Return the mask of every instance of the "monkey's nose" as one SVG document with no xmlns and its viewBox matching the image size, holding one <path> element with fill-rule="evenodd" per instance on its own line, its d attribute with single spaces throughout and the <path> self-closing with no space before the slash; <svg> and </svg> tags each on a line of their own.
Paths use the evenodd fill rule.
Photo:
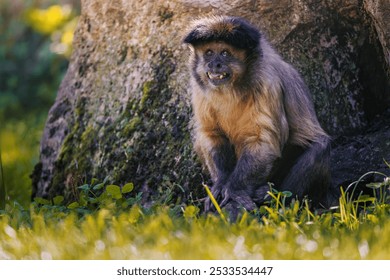
<svg viewBox="0 0 390 280">
<path fill-rule="evenodd" d="M 210 61 L 207 65 L 208 68 L 212 70 L 218 70 L 222 69 L 223 66 L 222 63 L 213 61 L 211 63 Z"/>
</svg>

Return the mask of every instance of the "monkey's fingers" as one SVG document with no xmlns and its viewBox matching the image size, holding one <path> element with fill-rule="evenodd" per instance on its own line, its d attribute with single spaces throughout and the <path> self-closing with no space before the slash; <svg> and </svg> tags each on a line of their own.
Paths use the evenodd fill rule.
<svg viewBox="0 0 390 280">
<path fill-rule="evenodd" d="M 225 207 L 229 202 L 234 201 L 235 201 L 234 197 L 237 197 L 241 195 L 245 195 L 246 194 L 242 191 L 236 191 L 238 190 L 233 191 L 230 186 L 231 185 L 226 185 L 223 194 L 223 199 L 220 205 L 221 207 Z"/>
<path fill-rule="evenodd" d="M 268 195 L 269 187 L 270 186 L 265 185 L 263 186 L 262 186 L 257 189 L 252 197 L 254 202 L 258 205 L 260 205 L 264 203 L 265 201 L 270 200 L 271 197 Z"/>
<path fill-rule="evenodd" d="M 251 211 L 255 209 L 256 208 L 256 204 L 255 203 L 249 195 L 244 191 L 226 191 L 224 199 L 221 203 L 221 207 L 225 207 L 229 202 L 233 201 L 237 203 L 242 207 L 249 211 Z"/>
<path fill-rule="evenodd" d="M 221 192 L 221 188 L 212 188 L 212 189 L 211 191 L 215 199 L 216 199 L 217 201 L 220 196 Z"/>
<path fill-rule="evenodd" d="M 214 206 L 210 197 L 207 197 L 205 201 L 205 212 L 208 212 L 216 210 Z M 219 188 L 213 187 L 211 190 L 211 192 L 215 200 L 218 201 L 220 197 L 221 191 L 221 189 Z"/>
<path fill-rule="evenodd" d="M 226 206 L 227 205 L 230 200 L 231 202 L 231 194 L 230 196 L 231 191 L 225 190 L 224 193 L 222 202 L 220 203 L 220 207 L 222 208 Z"/>
<path fill-rule="evenodd" d="M 205 212 L 208 213 L 206 212 L 210 212 L 212 211 L 212 207 L 213 207 L 211 199 L 208 196 L 205 201 L 204 208 Z"/>
<path fill-rule="evenodd" d="M 236 222 L 239 213 L 242 209 L 236 202 L 232 201 L 230 201 L 224 208 L 227 212 L 229 216 L 228 218 L 230 222 Z"/>
</svg>

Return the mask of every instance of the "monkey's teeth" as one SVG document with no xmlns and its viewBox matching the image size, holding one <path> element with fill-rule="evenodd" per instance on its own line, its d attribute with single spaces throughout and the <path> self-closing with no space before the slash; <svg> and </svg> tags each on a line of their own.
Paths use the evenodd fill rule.
<svg viewBox="0 0 390 280">
<path fill-rule="evenodd" d="M 224 72 L 221 74 L 213 74 L 209 72 L 207 72 L 207 77 L 208 75 L 209 79 L 222 79 L 226 78 L 228 74 L 225 72 Z"/>
</svg>

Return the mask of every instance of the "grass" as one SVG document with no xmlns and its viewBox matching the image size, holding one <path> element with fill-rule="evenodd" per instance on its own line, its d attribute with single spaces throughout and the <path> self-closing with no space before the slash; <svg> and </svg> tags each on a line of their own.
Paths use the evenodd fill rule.
<svg viewBox="0 0 390 280">
<path fill-rule="evenodd" d="M 10 209 L 8 214 L 3 214 L 0 220 L 0 259 L 7 259 L 390 259 L 390 253 L 384 245 L 390 242 L 389 208 L 383 205 L 378 205 L 373 216 L 360 217 L 354 229 L 331 213 L 320 216 L 303 213 L 294 216 L 293 208 L 282 214 L 275 211 L 259 219 L 246 213 L 235 223 L 227 224 L 218 216 L 185 217 L 172 212 L 170 208 L 161 206 L 148 213 L 136 205 L 125 211 L 118 211 L 114 209 L 100 209 L 96 212 L 80 216 L 76 211 L 52 217 L 46 217 L 42 209 L 37 208 L 24 212 L 20 209 Z"/>
<path fill-rule="evenodd" d="M 17 204 L 9 205 L 0 215 L 0 259 L 7 259 L 321 259 L 390 259 L 390 252 L 384 245 L 390 243 L 390 208 L 388 204 L 380 204 L 374 199 L 367 205 L 355 202 L 349 202 L 345 194 L 340 199 L 340 206 L 331 211 L 320 214 L 310 211 L 305 201 L 301 204 L 297 201 L 287 206 L 283 202 L 283 193 L 272 194 L 274 198 L 271 204 L 262 207 L 255 213 L 244 212 L 235 223 L 228 223 L 218 215 L 200 215 L 197 206 L 193 205 L 170 206 L 156 205 L 149 209 L 144 209 L 138 204 L 139 198 L 126 198 L 125 194 L 111 185 L 110 191 L 102 191 L 102 184 L 94 183 L 80 186 L 81 201 L 63 206 L 61 197 L 56 197 L 52 202 L 41 199 L 36 200 L 27 210 Z"/>
<path fill-rule="evenodd" d="M 0 176 L 1 181 L 7 192 L 6 197 L 7 201 L 17 201 L 27 208 L 30 203 L 31 197 L 31 181 L 29 177 L 32 172 L 34 165 L 37 163 L 39 154 L 39 143 L 43 128 L 45 119 L 43 114 L 38 116 L 27 116 L 23 119 L 18 120 L 6 121 L 0 119 L 0 147 L 2 162 L 2 167 L 3 171 Z"/>
<path fill-rule="evenodd" d="M 38 151 L 38 142 L 43 122 L 35 120 L 31 125 L 21 122 L 9 123 L 1 132 L 4 181 L 7 192 L 5 209 L 0 210 L 0 259 L 321 259 L 390 259 L 390 252 L 385 244 L 390 244 L 390 207 L 385 192 L 379 192 L 379 197 L 360 196 L 355 202 L 344 192 L 340 198 L 339 206 L 324 213 L 317 213 L 310 210 L 307 201 L 297 202 L 287 205 L 284 198 L 290 194 L 276 192 L 270 193 L 272 201 L 254 213 L 243 212 L 235 223 L 230 223 L 219 213 L 208 215 L 200 214 L 199 204 L 166 205 L 159 203 L 148 209 L 140 207 L 141 194 L 135 194 L 131 183 L 121 186 L 117 186 L 95 180 L 79 187 L 80 196 L 79 200 L 70 204 L 64 204 L 63 197 L 59 196 L 50 201 L 39 199 L 29 203 L 30 189 L 28 175 L 37 159 Z M 375 189 L 385 189 L 390 187 L 389 178 L 384 177 L 384 182 L 370 186 Z"/>
</svg>

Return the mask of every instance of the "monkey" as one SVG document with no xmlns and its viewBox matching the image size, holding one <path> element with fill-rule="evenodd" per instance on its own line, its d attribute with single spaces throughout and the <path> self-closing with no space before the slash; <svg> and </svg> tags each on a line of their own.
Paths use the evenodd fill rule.
<svg viewBox="0 0 390 280">
<path fill-rule="evenodd" d="M 189 62 L 191 101 L 193 113 L 192 120 L 193 143 L 195 151 L 210 174 L 212 182 L 211 191 L 221 207 L 225 208 L 233 217 L 243 208 L 250 211 L 266 202 L 271 182 L 277 191 L 290 191 L 298 200 L 307 196 L 313 206 L 325 205 L 327 201 L 326 195 L 330 186 L 330 138 L 319 123 L 308 88 L 298 71 L 290 64 L 284 61 L 266 39 L 260 30 L 243 18 L 230 16 L 213 16 L 196 20 L 184 36 L 183 43 L 189 46 L 190 51 Z M 204 211 L 209 212 L 213 207 L 210 199 L 206 197 Z"/>
</svg>

